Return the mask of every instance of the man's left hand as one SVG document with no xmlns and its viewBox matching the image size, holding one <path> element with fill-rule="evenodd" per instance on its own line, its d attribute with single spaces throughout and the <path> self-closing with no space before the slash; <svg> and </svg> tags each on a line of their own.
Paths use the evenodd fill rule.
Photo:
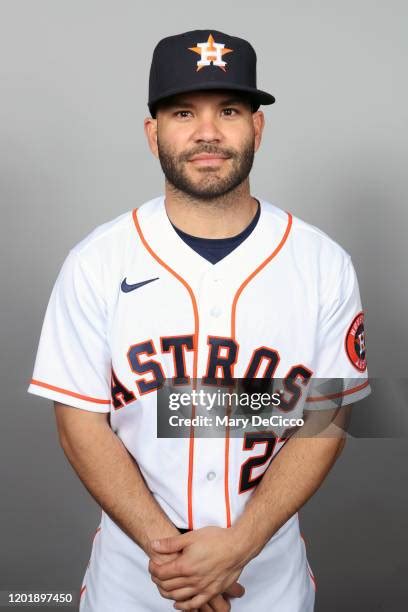
<svg viewBox="0 0 408 612">
<path fill-rule="evenodd" d="M 241 597 L 245 591 L 243 587 L 236 582 L 245 564 L 248 557 L 244 542 L 237 535 L 234 528 L 206 527 L 200 529 L 160 540 L 151 543 L 152 550 L 162 554 L 181 552 L 177 558 L 163 564 L 149 561 L 149 569 L 153 581 L 157 585 L 162 596 L 175 601 L 174 609 L 183 610 L 191 610 L 199 608 L 216 595 L 227 592 L 230 597 Z"/>
</svg>

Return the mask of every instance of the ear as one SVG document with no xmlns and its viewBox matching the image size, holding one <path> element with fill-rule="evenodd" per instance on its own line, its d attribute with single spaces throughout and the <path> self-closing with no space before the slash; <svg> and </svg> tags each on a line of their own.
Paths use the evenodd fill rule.
<svg viewBox="0 0 408 612">
<path fill-rule="evenodd" d="M 155 157 L 158 158 L 157 130 L 157 120 L 151 117 L 147 117 L 144 121 L 144 129 L 145 133 L 148 143 L 150 149 Z"/>
<path fill-rule="evenodd" d="M 255 136 L 255 152 L 259 149 L 261 143 L 263 131 L 265 123 L 264 112 L 259 110 L 252 114 L 252 118 L 254 126 Z"/>
</svg>

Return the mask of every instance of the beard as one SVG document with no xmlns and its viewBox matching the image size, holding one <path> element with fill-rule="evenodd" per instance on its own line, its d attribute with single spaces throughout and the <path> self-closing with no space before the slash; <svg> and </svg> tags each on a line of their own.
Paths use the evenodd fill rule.
<svg viewBox="0 0 408 612">
<path fill-rule="evenodd" d="M 238 187 L 248 176 L 252 168 L 255 152 L 253 137 L 245 143 L 243 149 L 238 152 L 232 149 L 219 147 L 209 144 L 203 144 L 195 149 L 177 156 L 172 150 L 171 146 L 165 145 L 161 142 L 158 134 L 158 151 L 161 167 L 168 182 L 178 190 L 197 200 L 206 201 L 221 197 Z M 219 167 L 201 167 L 193 178 L 186 170 L 186 166 L 190 158 L 201 153 L 220 154 L 230 158 L 222 164 L 229 164 L 231 168 L 227 174 L 222 176 Z"/>
</svg>

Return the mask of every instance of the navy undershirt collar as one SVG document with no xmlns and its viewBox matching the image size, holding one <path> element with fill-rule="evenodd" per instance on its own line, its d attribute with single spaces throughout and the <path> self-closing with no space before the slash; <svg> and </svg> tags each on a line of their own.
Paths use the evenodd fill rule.
<svg viewBox="0 0 408 612">
<path fill-rule="evenodd" d="M 174 229 L 183 241 L 200 255 L 209 261 L 214 264 L 221 260 L 241 244 L 252 232 L 255 228 L 260 217 L 260 205 L 258 200 L 258 209 L 253 219 L 247 227 L 240 233 L 234 236 L 226 238 L 205 238 L 189 235 L 172 224 Z"/>
</svg>

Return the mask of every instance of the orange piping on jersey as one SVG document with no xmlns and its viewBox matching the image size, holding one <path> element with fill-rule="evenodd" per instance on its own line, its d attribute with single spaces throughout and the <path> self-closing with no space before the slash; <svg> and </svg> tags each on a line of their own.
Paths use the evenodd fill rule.
<svg viewBox="0 0 408 612">
<path fill-rule="evenodd" d="M 364 383 L 352 388 L 345 391 L 327 395 L 326 396 L 310 397 L 306 398 L 306 402 L 315 402 L 324 401 L 328 399 L 333 399 L 349 395 L 358 391 L 368 386 L 370 381 L 367 379 Z"/>
<path fill-rule="evenodd" d="M 309 567 L 308 566 L 309 575 L 313 584 L 315 592 L 316 590 L 317 592 L 317 588 L 316 581 Z"/>
<path fill-rule="evenodd" d="M 307 567 L 309 574 L 309 575 L 312 581 L 314 588 L 315 592 L 317 589 L 317 587 L 316 580 L 308 562 L 307 557 L 306 558 Z M 300 536 L 303 541 L 305 546 L 305 551 L 306 549 L 306 542 L 304 537 L 302 533 L 300 533 Z"/>
<path fill-rule="evenodd" d="M 98 527 L 95 532 L 92 539 L 92 547 L 94 544 L 94 542 L 97 535 L 101 530 L 101 526 L 98 526 Z M 87 567 L 88 568 L 89 568 L 91 560 L 92 552 L 91 550 L 91 555 L 88 562 Z"/>
<path fill-rule="evenodd" d="M 101 531 L 101 527 L 99 526 L 96 530 L 92 541 L 94 541 L 96 536 L 97 536 L 97 534 Z"/>
<path fill-rule="evenodd" d="M 199 323 L 199 316 L 197 302 L 192 289 L 185 279 L 184 279 L 155 253 L 146 240 L 143 234 L 137 215 L 137 209 L 134 209 L 132 215 L 136 230 L 143 245 L 149 253 L 156 261 L 176 278 L 188 291 L 192 304 L 194 316 L 194 337 L 193 345 L 195 349 L 193 361 L 193 372 L 194 386 L 196 386 L 198 367 L 198 345 Z M 190 429 L 189 452 L 188 487 L 188 527 L 191 531 L 193 527 L 192 492 L 194 461 L 194 429 L 192 425 Z M 193 404 L 192 409 L 192 418 L 195 418 L 195 407 Z"/>
<path fill-rule="evenodd" d="M 235 341 L 236 317 L 236 310 L 237 302 L 243 290 L 256 275 L 277 255 L 282 248 L 286 241 L 290 232 L 292 224 L 292 215 L 288 212 L 288 220 L 286 229 L 284 234 L 281 240 L 275 250 L 254 270 L 240 286 L 235 294 L 232 306 L 231 319 L 231 336 Z"/>
<path fill-rule="evenodd" d="M 289 235 L 292 225 L 292 215 L 287 213 L 288 217 L 286 229 L 279 243 L 272 253 L 247 277 L 237 290 L 232 303 L 231 316 L 231 337 L 236 343 L 236 313 L 237 303 L 240 296 L 245 288 L 254 277 L 277 255 L 284 245 Z M 225 480 L 224 480 L 227 527 L 231 527 L 231 515 L 229 493 L 229 426 L 227 426 L 226 431 L 225 458 Z M 233 376 L 233 369 L 235 364 L 232 364 L 232 378 Z"/>
<path fill-rule="evenodd" d="M 81 599 L 81 598 L 84 593 L 86 589 L 86 585 L 83 585 L 80 591 L 80 594 L 79 599 Z"/>
<path fill-rule="evenodd" d="M 230 428 L 229 423 L 226 426 L 225 435 L 226 433 L 225 442 L 225 457 L 224 461 L 225 465 L 224 472 L 224 488 L 226 509 L 226 513 L 227 527 L 231 527 L 231 514 L 229 496 L 229 457 L 230 437 L 229 432 Z M 230 416 L 229 404 L 227 410 L 227 416 Z"/>
<path fill-rule="evenodd" d="M 100 404 L 110 404 L 112 400 L 104 400 L 90 397 L 86 396 L 55 386 L 33 379 L 32 378 L 31 384 L 46 388 L 51 390 L 65 394 L 74 397 L 87 401 Z"/>
</svg>

